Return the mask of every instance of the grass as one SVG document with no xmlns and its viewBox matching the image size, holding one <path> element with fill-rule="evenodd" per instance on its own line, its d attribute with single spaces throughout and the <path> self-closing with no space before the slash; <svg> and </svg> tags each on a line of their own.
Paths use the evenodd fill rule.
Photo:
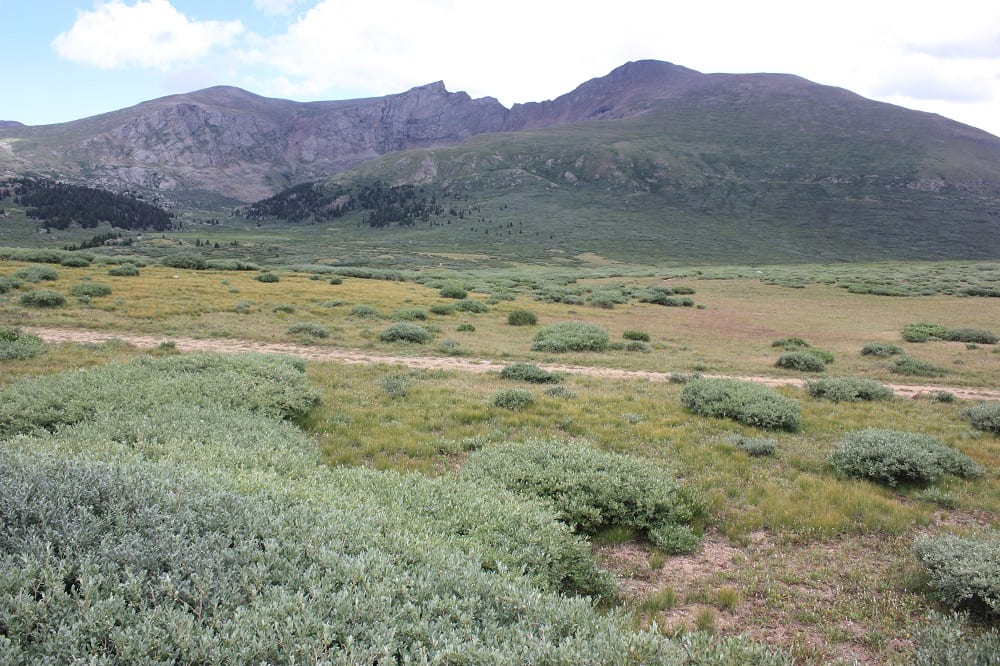
<svg viewBox="0 0 1000 666">
<path fill-rule="evenodd" d="M 1000 457 L 995 437 L 975 431 L 960 416 L 967 403 L 934 401 L 834 402 L 810 399 L 804 390 L 786 387 L 778 391 L 803 403 L 800 433 L 766 433 L 776 443 L 774 456 L 751 458 L 732 443 L 737 437 L 761 437 L 760 431 L 728 420 L 694 416 L 679 402 L 683 384 L 627 380 L 571 373 L 563 381 L 573 400 L 537 390 L 532 406 L 519 412 L 490 406 L 491 398 L 512 385 L 499 374 L 310 362 L 307 373 L 323 392 L 323 404 L 297 422 L 313 437 L 327 464 L 410 470 L 437 477 L 460 467 L 467 453 L 493 442 L 539 439 L 586 440 L 603 450 L 651 458 L 703 495 L 711 510 L 708 530 L 733 544 L 738 554 L 726 567 L 672 588 L 643 611 L 653 613 L 708 604 L 716 635 L 757 631 L 760 640 L 773 640 L 758 627 L 787 625 L 789 633 L 778 640 L 809 663 L 823 663 L 843 652 L 858 650 L 877 662 L 905 662 L 911 628 L 925 615 L 931 603 L 907 582 L 916 572 L 910 549 L 914 533 L 995 521 L 1000 512 L 1000 493 L 994 480 Z M 365 303 L 386 314 L 405 307 L 428 311 L 424 326 L 457 337 L 466 355 L 511 362 L 576 364 L 661 371 L 796 375 L 773 368 L 775 337 L 799 336 L 837 355 L 837 373 L 886 381 L 902 381 L 888 370 L 891 360 L 860 355 L 860 350 L 873 340 L 893 343 L 950 372 L 934 382 L 991 387 L 1000 384 L 999 355 L 990 347 L 970 349 L 958 342 L 903 343 L 898 334 L 904 324 L 925 319 L 1000 330 L 1000 311 L 981 299 L 944 296 L 893 298 L 851 293 L 835 284 L 812 283 L 797 290 L 746 277 L 718 280 L 688 278 L 706 309 L 670 308 L 632 302 L 609 309 L 535 301 L 523 290 L 511 301 L 498 301 L 484 314 L 435 315 L 432 307 L 447 302 L 431 284 L 346 278 L 335 286 L 300 272 L 283 272 L 279 285 L 261 283 L 245 272 L 189 271 L 148 266 L 138 276 L 114 278 L 113 296 L 51 310 L 24 309 L 17 301 L 27 286 L 0 295 L 0 325 L 92 328 L 169 337 L 224 337 L 287 343 L 289 318 L 274 316 L 275 307 L 291 306 L 297 319 L 320 322 L 332 335 L 313 341 L 312 349 L 334 346 L 383 353 L 435 355 L 435 344 L 409 348 L 377 340 L 387 322 L 350 317 L 350 308 Z M 863 481 L 839 479 L 825 461 L 845 432 L 871 427 L 921 432 L 938 437 L 974 459 L 988 471 L 982 479 L 942 478 L 933 497 L 914 489 L 888 489 Z M 654 347 L 648 355 L 616 350 L 552 356 L 531 351 L 534 327 L 510 327 L 507 315 L 517 309 L 531 309 L 541 326 L 565 320 L 588 321 L 620 341 L 625 331 L 648 331 Z M 143 353 L 124 344 L 50 345 L 48 353 L 34 358 L 0 362 L 0 386 L 20 377 L 126 359 Z M 60 267 L 55 289 L 90 279 L 107 282 L 105 265 L 82 268 Z M 614 282 L 641 286 L 664 282 L 655 276 L 581 279 L 570 287 L 588 289 Z M 0 275 L 10 275 L 25 264 L 0 261 Z M 241 300 L 254 303 L 248 314 L 233 312 Z M 476 330 L 455 334 L 458 325 L 473 321 Z M 486 291 L 473 290 L 468 297 L 483 300 Z"/>
</svg>

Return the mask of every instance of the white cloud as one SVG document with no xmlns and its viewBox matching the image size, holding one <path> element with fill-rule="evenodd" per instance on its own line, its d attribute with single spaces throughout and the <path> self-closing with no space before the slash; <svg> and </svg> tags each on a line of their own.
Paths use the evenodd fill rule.
<svg viewBox="0 0 1000 666">
<path fill-rule="evenodd" d="M 133 66 L 167 69 L 177 64 L 195 61 L 217 48 L 230 45 L 245 29 L 240 21 L 194 21 L 176 10 L 168 0 L 140 0 L 133 5 L 126 4 L 120 0 L 99 3 L 92 11 L 79 11 L 73 27 L 54 38 L 53 45 L 59 56 L 65 59 L 105 69 L 112 69 Z"/>
<path fill-rule="evenodd" d="M 254 7 L 260 10 L 270 14 L 282 15 L 290 13 L 293 6 L 298 4 L 299 0 L 254 0 Z"/>
</svg>

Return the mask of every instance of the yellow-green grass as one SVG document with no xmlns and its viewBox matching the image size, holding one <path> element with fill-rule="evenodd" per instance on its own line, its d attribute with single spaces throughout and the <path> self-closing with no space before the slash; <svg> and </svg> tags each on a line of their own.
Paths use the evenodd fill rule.
<svg viewBox="0 0 1000 666">
<path fill-rule="evenodd" d="M 836 359 L 826 373 L 864 376 L 897 383 L 993 386 L 1000 384 L 1000 356 L 997 345 L 968 346 L 958 342 L 903 343 L 899 333 L 906 323 L 930 320 L 951 327 L 975 327 L 1000 332 L 1000 308 L 988 307 L 993 299 L 940 296 L 897 298 L 857 294 L 824 283 L 793 290 L 748 279 L 658 281 L 652 278 L 628 278 L 627 286 L 686 284 L 698 290 L 692 298 L 704 308 L 668 307 L 634 302 L 605 309 L 590 306 L 536 302 L 527 294 L 491 305 L 489 313 L 434 315 L 429 308 L 454 302 L 440 297 L 437 290 L 414 283 L 346 278 L 338 285 L 300 273 L 279 272 L 280 282 L 262 283 L 253 279 L 257 272 L 193 271 L 147 266 L 138 277 L 109 277 L 105 265 L 85 268 L 58 267 L 60 279 L 40 285 L 67 294 L 73 285 L 87 279 L 111 285 L 113 294 L 82 304 L 70 296 L 67 306 L 47 309 L 27 308 L 17 302 L 27 285 L 0 297 L 0 324 L 87 328 L 171 336 L 233 338 L 269 342 L 298 340 L 288 329 L 293 322 L 315 322 L 331 330 L 329 339 L 308 341 L 313 345 L 365 349 L 387 354 L 442 355 L 441 343 L 451 339 L 452 353 L 495 359 L 602 366 L 670 372 L 694 372 L 801 377 L 800 373 L 773 366 L 780 352 L 770 345 L 777 338 L 796 336 L 833 353 Z M 615 350 L 599 353 L 548 354 L 530 350 L 537 327 L 510 327 L 506 317 L 513 309 L 527 309 L 538 315 L 538 327 L 561 321 L 585 321 L 603 327 L 617 343 L 627 329 L 650 333 L 652 353 Z M 435 340 L 422 346 L 382 343 L 377 338 L 389 319 L 371 321 L 349 315 L 355 305 L 370 305 L 387 317 L 400 306 L 427 309 L 429 318 L 421 324 L 435 332 Z M 944 369 L 946 373 L 931 380 L 892 374 L 889 360 L 860 356 L 861 347 L 876 340 L 900 344 L 908 354 Z M 10 275 L 24 264 L 0 261 L 0 275 Z M 294 312 L 274 312 L 276 305 L 293 305 Z M 474 324 L 475 331 L 457 331 L 461 323 Z M 622 281 L 581 282 L 586 287 Z M 485 294 L 470 294 L 471 299 L 486 300 Z"/>
</svg>

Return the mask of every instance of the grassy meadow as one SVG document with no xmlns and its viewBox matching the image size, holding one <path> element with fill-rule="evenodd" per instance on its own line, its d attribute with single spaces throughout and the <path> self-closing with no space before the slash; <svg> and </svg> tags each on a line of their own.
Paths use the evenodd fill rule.
<svg viewBox="0 0 1000 666">
<path fill-rule="evenodd" d="M 608 268 L 590 256 L 591 267 L 570 271 L 532 266 L 474 271 L 436 269 L 401 280 L 366 279 L 317 270 L 271 267 L 277 281 L 261 281 L 259 271 L 186 270 L 156 265 L 141 266 L 137 276 L 110 276 L 106 263 L 80 267 L 54 266 L 57 279 L 13 285 L 0 296 L 0 326 L 74 329 L 149 336 L 167 343 L 145 350 L 120 342 L 49 345 L 41 356 L 0 361 L 0 390 L 25 378 L 152 357 L 185 356 L 170 345 L 171 338 L 230 339 L 365 351 L 379 356 L 439 356 L 441 366 L 414 370 L 387 362 L 362 365 L 310 360 L 304 371 L 321 396 L 319 405 L 292 418 L 314 444 L 319 467 L 449 479 L 460 472 L 468 456 L 499 443 L 538 441 L 588 442 L 603 451 L 646 459 L 690 489 L 707 510 L 692 524 L 702 543 L 692 554 L 669 555 L 620 525 L 589 537 L 596 558 L 619 582 L 619 598 L 598 611 L 623 614 L 630 629 L 678 639 L 744 637 L 786 653 L 796 663 L 910 663 L 920 646 L 919 631 L 933 610 L 949 610 L 928 593 L 926 575 L 912 553 L 919 535 L 995 533 L 1000 512 L 1000 438 L 974 429 L 960 414 L 969 404 L 945 393 L 876 401 L 836 402 L 811 397 L 798 387 L 776 389 L 801 405 L 801 429 L 791 432 L 762 430 L 730 420 L 694 415 L 680 401 L 685 385 L 703 374 L 810 378 L 819 375 L 776 367 L 779 339 L 799 338 L 834 357 L 821 375 L 861 377 L 891 383 L 996 389 L 1000 384 L 1000 345 L 952 341 L 903 342 L 902 327 L 920 321 L 1000 333 L 1000 309 L 994 299 L 943 292 L 999 278 L 993 264 L 676 269 Z M 979 479 L 946 475 L 928 487 L 912 484 L 889 486 L 841 476 L 827 460 L 846 432 L 881 428 L 933 435 L 983 466 Z M 538 384 L 502 378 L 499 372 L 468 372 L 447 367 L 453 358 L 673 373 L 670 381 L 623 379 L 582 370 L 558 372 L 553 384 Z M 591 323 L 609 333 L 606 350 L 557 353 L 533 349 L 537 331 L 566 321 Z M 930 377 L 894 373 L 896 358 L 861 355 L 863 346 L 886 342 L 935 369 Z M 888 297 L 848 285 L 874 284 L 890 275 L 929 295 Z M 383 331 L 402 321 L 421 326 L 433 336 L 425 343 L 383 342 Z M 684 288 L 693 305 L 672 307 L 639 300 L 652 287 Z M 38 307 L 22 303 L 22 295 L 41 288 L 65 295 L 65 305 Z M 767 438 L 774 454 L 753 457 L 739 444 L 747 438 Z M 515 388 L 530 393 L 530 402 L 511 409 L 496 397 Z M 98 284 L 111 287 L 108 295 L 73 296 L 75 286 Z M 512 326 L 507 317 L 518 309 L 536 314 L 535 325 Z M 30 264 L 2 260 L 0 278 L 12 279 Z M 996 618 L 969 621 L 964 629 L 975 636 Z M 464 299 L 442 296 L 447 285 L 469 290 Z M 648 344 L 629 346 L 626 332 L 647 334 Z M 483 305 L 462 310 L 464 300 Z"/>
</svg>

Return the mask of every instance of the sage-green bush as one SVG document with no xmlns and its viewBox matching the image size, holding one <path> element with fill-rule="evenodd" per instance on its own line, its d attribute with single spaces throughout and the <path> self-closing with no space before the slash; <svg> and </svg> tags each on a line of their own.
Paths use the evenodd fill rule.
<svg viewBox="0 0 1000 666">
<path fill-rule="evenodd" d="M 489 307 L 483 302 L 473 299 L 466 299 L 457 300 L 454 304 L 455 310 L 477 314 L 485 313 L 489 311 Z"/>
<path fill-rule="evenodd" d="M 561 322 L 543 327 L 536 333 L 532 349 L 540 351 L 558 352 L 565 351 L 592 351 L 599 352 L 607 349 L 609 338 L 608 333 L 596 325 L 578 322 Z"/>
<path fill-rule="evenodd" d="M 428 314 L 424 309 L 415 307 L 405 307 L 396 309 L 391 316 L 392 319 L 398 321 L 414 321 L 418 320 L 423 321 L 428 318 Z"/>
<path fill-rule="evenodd" d="M 507 321 L 510 326 L 532 326 L 537 324 L 537 316 L 533 313 L 529 311 L 520 309 L 509 312 Z"/>
<path fill-rule="evenodd" d="M 977 536 L 944 535 L 919 538 L 914 545 L 914 555 L 929 575 L 928 586 L 935 597 L 959 610 L 970 610 L 983 615 L 1000 618 L 1000 535 L 992 532 Z"/>
<path fill-rule="evenodd" d="M 19 300 L 22 305 L 29 307 L 40 307 L 44 308 L 51 307 L 58 307 L 64 305 L 66 301 L 65 296 L 57 291 L 44 289 L 33 290 L 21 295 Z"/>
<path fill-rule="evenodd" d="M 801 406 L 798 401 L 789 398 L 769 387 L 735 379 L 695 378 L 686 383 L 681 396 L 682 404 L 696 414 L 721 418 L 730 418 L 750 426 L 795 432 L 801 428 Z"/>
<path fill-rule="evenodd" d="M 514 411 L 518 411 L 526 408 L 534 403 L 534 396 L 532 392 L 525 389 L 514 388 L 499 391 L 492 397 L 491 402 L 493 406 Z"/>
<path fill-rule="evenodd" d="M 85 282 L 74 285 L 70 290 L 70 295 L 77 297 L 83 296 L 90 297 L 101 297 L 110 295 L 112 291 L 111 287 L 102 283 L 90 282 Z"/>
<path fill-rule="evenodd" d="M 113 276 L 138 276 L 140 273 L 138 267 L 131 263 L 123 263 L 108 270 L 108 275 Z"/>
<path fill-rule="evenodd" d="M 89 267 L 93 260 L 87 256 L 68 256 L 59 261 L 61 266 L 73 268 L 80 268 Z"/>
<path fill-rule="evenodd" d="M 647 332 L 639 330 L 625 330 L 622 336 L 625 340 L 646 342 L 650 342 L 650 336 Z"/>
<path fill-rule="evenodd" d="M 523 363 L 515 363 L 503 368 L 500 373 L 501 378 L 534 383 L 558 383 L 562 381 L 562 377 L 558 374 L 546 371 L 533 364 Z"/>
<path fill-rule="evenodd" d="M 646 460 L 605 452 L 588 445 L 553 441 L 531 441 L 523 443 L 496 444 L 471 453 L 462 472 L 463 477 L 485 483 L 494 483 L 516 493 L 542 499 L 550 504 L 561 518 L 579 532 L 592 535 L 606 528 L 625 527 L 635 529 L 659 546 L 675 552 L 688 552 L 699 542 L 691 524 L 706 517 L 705 507 L 696 497 L 673 479 L 667 471 Z"/>
<path fill-rule="evenodd" d="M 894 487 L 901 483 L 923 485 L 932 483 L 945 474 L 952 474 L 964 478 L 975 478 L 983 475 L 983 468 L 966 455 L 930 435 L 874 428 L 847 433 L 828 459 L 831 466 L 843 476 L 866 479 Z"/>
<path fill-rule="evenodd" d="M 882 342 L 867 343 L 862 349 L 860 353 L 865 356 L 873 356 L 879 358 L 884 358 L 903 353 L 902 348 L 894 344 Z"/>
<path fill-rule="evenodd" d="M 374 320 L 381 319 L 382 316 L 376 308 L 370 305 L 364 304 L 360 304 L 351 308 L 350 313 L 349 311 L 350 316 L 362 319 Z"/>
<path fill-rule="evenodd" d="M 979 430 L 1000 435 L 1000 402 L 994 401 L 988 401 L 964 409 L 960 412 L 960 416 L 971 423 L 973 427 Z"/>
<path fill-rule="evenodd" d="M 166 256 L 160 261 L 163 266 L 181 269 L 198 270 L 205 270 L 209 267 L 206 259 L 202 256 L 197 254 L 184 252 Z"/>
<path fill-rule="evenodd" d="M 419 325 L 408 322 L 398 322 L 387 327 L 380 335 L 380 340 L 384 342 L 393 342 L 424 343 L 430 341 L 433 336 L 428 330 Z"/>
<path fill-rule="evenodd" d="M 998 336 L 991 331 L 981 329 L 969 328 L 957 328 L 948 330 L 943 339 L 949 341 L 955 341 L 968 343 L 985 344 L 996 344 L 998 341 Z"/>
<path fill-rule="evenodd" d="M 58 272 L 50 266 L 40 265 L 30 265 L 17 270 L 13 273 L 12 277 L 25 282 L 36 283 L 44 281 L 56 281 L 58 278 Z"/>
<path fill-rule="evenodd" d="M 276 283 L 280 281 L 280 277 L 276 274 L 267 271 L 263 271 L 254 276 L 254 280 L 264 283 Z"/>
<path fill-rule="evenodd" d="M 913 661 L 913 666 L 983 666 L 995 663 L 1000 652 L 1000 632 L 995 628 L 980 632 L 970 631 L 963 627 L 967 616 L 956 613 L 945 615 L 932 610 L 928 615 L 928 620 L 913 633 L 916 646 Z"/>
<path fill-rule="evenodd" d="M 329 338 L 329 331 L 326 327 L 314 322 L 298 322 L 289 326 L 287 330 L 288 334 L 312 338 Z"/>
<path fill-rule="evenodd" d="M 440 289 L 439 294 L 442 298 L 460 299 L 464 299 L 467 297 L 468 293 L 466 289 L 459 285 L 446 285 Z"/>
<path fill-rule="evenodd" d="M 896 374 L 911 376 L 916 376 L 933 377 L 945 374 L 945 370 L 925 361 L 913 358 L 904 354 L 898 358 L 890 365 L 889 370 Z"/>
<path fill-rule="evenodd" d="M 795 352 L 790 352 L 780 355 L 775 364 L 778 367 L 806 372 L 820 372 L 825 371 L 826 365 L 818 356 L 808 351 L 797 351 Z"/>
<path fill-rule="evenodd" d="M 849 402 L 883 400 L 887 400 L 893 397 L 892 389 L 874 380 L 855 377 L 826 377 L 806 381 L 806 389 L 810 396 L 817 398 L 822 398 L 838 402 Z"/>
<path fill-rule="evenodd" d="M 0 327 L 0 360 L 22 360 L 34 357 L 46 352 L 45 343 L 38 337 L 24 333 L 15 327 Z"/>
<path fill-rule="evenodd" d="M 738 447 L 752 457 L 772 456 L 776 450 L 776 441 L 770 438 L 752 437 L 737 435 L 730 440 Z"/>
<path fill-rule="evenodd" d="M 942 325 L 924 322 L 905 325 L 901 334 L 904 340 L 908 342 L 925 342 L 936 339 L 943 339 L 947 335 L 948 329 Z"/>
<path fill-rule="evenodd" d="M 17 288 L 23 283 L 19 280 L 4 276 L 0 276 L 0 294 L 4 294 Z"/>
</svg>

